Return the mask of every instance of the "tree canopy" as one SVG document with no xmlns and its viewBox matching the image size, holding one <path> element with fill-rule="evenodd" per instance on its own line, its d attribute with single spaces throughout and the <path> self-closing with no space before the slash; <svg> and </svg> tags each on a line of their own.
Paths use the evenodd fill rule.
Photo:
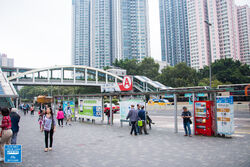
<svg viewBox="0 0 250 167">
<path fill-rule="evenodd" d="M 127 59 L 118 61 L 118 60 L 115 61 L 114 66 L 119 67 L 123 69 L 127 70 L 127 74 L 130 75 L 142 75 L 154 80 L 155 79 L 156 79 L 159 74 L 159 64 L 155 62 L 153 58 L 145 58 L 140 62 L 136 61 L 138 60 L 133 59 L 131 60 Z"/>
</svg>

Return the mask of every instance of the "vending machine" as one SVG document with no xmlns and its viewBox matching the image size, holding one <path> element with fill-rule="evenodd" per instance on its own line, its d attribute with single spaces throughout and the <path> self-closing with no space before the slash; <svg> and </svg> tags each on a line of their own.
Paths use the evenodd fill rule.
<svg viewBox="0 0 250 167">
<path fill-rule="evenodd" d="M 194 104 L 194 127 L 195 135 L 201 135 L 212 136 L 214 133 L 213 127 L 214 111 L 214 102 L 212 101 L 195 101 Z"/>
</svg>

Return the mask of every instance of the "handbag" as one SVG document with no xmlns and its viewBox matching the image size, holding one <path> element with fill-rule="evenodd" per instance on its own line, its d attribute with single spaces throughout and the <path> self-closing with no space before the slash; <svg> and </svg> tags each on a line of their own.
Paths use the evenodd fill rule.
<svg viewBox="0 0 250 167">
<path fill-rule="evenodd" d="M 192 123 L 191 119 L 190 118 L 189 121 L 191 125 Z"/>
<path fill-rule="evenodd" d="M 140 127 L 143 126 L 142 120 L 139 120 L 138 123 L 139 128 Z"/>
</svg>

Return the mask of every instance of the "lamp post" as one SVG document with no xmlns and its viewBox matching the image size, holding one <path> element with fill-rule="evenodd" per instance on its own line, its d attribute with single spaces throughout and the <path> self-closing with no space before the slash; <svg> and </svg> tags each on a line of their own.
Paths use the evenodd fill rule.
<svg viewBox="0 0 250 167">
<path fill-rule="evenodd" d="M 204 21 L 208 26 L 208 30 L 209 44 L 209 76 L 210 84 L 209 82 L 210 86 L 209 84 L 211 90 L 211 80 L 212 74 L 211 65 L 212 61 L 211 54 L 211 47 L 210 32 L 210 27 L 212 24 L 208 22 L 210 21 L 206 20 Z"/>
</svg>

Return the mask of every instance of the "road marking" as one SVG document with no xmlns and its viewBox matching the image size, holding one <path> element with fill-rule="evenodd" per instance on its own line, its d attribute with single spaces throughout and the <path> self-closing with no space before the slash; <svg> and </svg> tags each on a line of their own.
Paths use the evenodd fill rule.
<svg viewBox="0 0 250 167">
<path fill-rule="evenodd" d="M 250 132 L 237 131 L 235 131 L 235 133 L 240 134 L 250 134 Z"/>
</svg>

